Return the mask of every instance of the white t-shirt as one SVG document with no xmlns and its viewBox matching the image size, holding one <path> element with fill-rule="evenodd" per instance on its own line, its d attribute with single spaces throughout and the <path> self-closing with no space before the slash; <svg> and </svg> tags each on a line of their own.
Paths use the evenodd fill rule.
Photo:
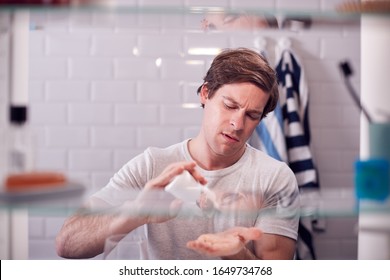
<svg viewBox="0 0 390 280">
<path fill-rule="evenodd" d="M 207 259 L 207 257 L 186 248 L 186 242 L 197 239 L 199 235 L 223 231 L 235 226 L 252 227 L 257 227 L 265 233 L 282 235 L 296 240 L 299 217 L 299 194 L 296 179 L 290 168 L 283 162 L 278 161 L 247 144 L 245 152 L 239 161 L 229 167 L 219 170 L 210 171 L 199 168 L 199 172 L 208 180 L 207 187 L 216 194 L 225 210 L 234 209 L 234 211 L 216 211 L 210 212 L 194 211 L 193 216 L 191 211 L 185 211 L 196 208 L 183 206 L 182 212 L 175 218 L 163 223 L 154 223 L 146 225 L 149 244 L 150 258 L 155 259 Z M 169 164 L 181 161 L 193 161 L 188 150 L 188 139 L 180 143 L 164 148 L 148 148 L 141 154 L 131 160 L 118 171 L 104 188 L 97 192 L 94 196 L 113 206 L 122 204 L 128 198 L 125 194 L 127 189 L 141 189 L 151 179 L 159 175 Z M 253 251 L 250 243 L 248 248 Z"/>
</svg>

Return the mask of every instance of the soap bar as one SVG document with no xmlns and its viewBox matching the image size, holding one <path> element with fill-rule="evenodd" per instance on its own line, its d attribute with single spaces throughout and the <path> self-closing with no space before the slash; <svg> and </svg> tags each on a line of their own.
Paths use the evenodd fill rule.
<svg viewBox="0 0 390 280">
<path fill-rule="evenodd" d="M 165 190 L 173 195 L 178 198 L 186 202 L 195 203 L 200 196 L 203 188 L 201 184 L 195 180 L 189 172 L 185 170 L 180 174 L 173 179 L 165 188 Z"/>
<path fill-rule="evenodd" d="M 63 186 L 67 180 L 65 176 L 61 173 L 53 172 L 25 172 L 27 173 L 13 174 L 8 176 L 5 181 L 5 187 L 7 191 L 21 191 L 26 190 L 46 188 L 59 187 Z"/>
</svg>

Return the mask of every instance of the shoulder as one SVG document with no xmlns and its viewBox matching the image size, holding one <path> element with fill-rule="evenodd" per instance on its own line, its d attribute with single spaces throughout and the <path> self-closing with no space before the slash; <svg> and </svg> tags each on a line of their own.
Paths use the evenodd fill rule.
<svg viewBox="0 0 390 280">
<path fill-rule="evenodd" d="M 188 140 L 187 140 L 180 142 L 167 147 L 162 148 L 160 147 L 150 147 L 145 150 L 144 154 L 150 156 L 154 158 L 159 157 L 172 156 L 182 154 L 184 153 Z"/>
<path fill-rule="evenodd" d="M 254 172 L 259 174 L 263 174 L 262 179 L 266 178 L 271 181 L 284 185 L 286 184 L 293 185 L 295 189 L 296 179 L 295 175 L 289 166 L 284 162 L 273 158 L 267 154 L 262 151 L 252 147 L 253 146 L 248 145 L 248 154 L 247 167 Z"/>
<path fill-rule="evenodd" d="M 164 148 L 154 147 L 150 147 L 145 150 L 143 154 L 143 157 L 147 164 L 151 169 L 151 176 L 154 177 L 161 173 L 169 164 L 180 161 L 188 160 L 188 155 L 187 144 L 188 140 L 183 141 Z"/>
<path fill-rule="evenodd" d="M 286 163 L 282 161 L 276 159 L 270 156 L 264 152 L 253 147 L 248 144 L 247 147 L 248 158 L 251 165 L 256 166 L 254 167 L 259 166 L 259 168 L 266 169 L 279 170 L 290 170 L 290 169 Z"/>
</svg>

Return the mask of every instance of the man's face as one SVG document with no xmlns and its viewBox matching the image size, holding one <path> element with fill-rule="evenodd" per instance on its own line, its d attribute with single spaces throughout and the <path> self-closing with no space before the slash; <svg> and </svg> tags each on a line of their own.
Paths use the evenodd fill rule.
<svg viewBox="0 0 390 280">
<path fill-rule="evenodd" d="M 260 121 L 269 96 L 259 88 L 250 83 L 237 83 L 225 85 L 218 89 L 210 99 L 208 96 L 207 85 L 203 87 L 200 94 L 201 102 L 204 106 L 204 110 L 202 130 L 210 152 L 215 156 L 241 157 L 245 149 L 245 144 Z"/>
</svg>

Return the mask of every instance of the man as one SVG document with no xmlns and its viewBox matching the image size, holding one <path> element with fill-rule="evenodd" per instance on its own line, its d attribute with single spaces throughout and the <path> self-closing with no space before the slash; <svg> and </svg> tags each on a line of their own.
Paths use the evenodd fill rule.
<svg viewBox="0 0 390 280">
<path fill-rule="evenodd" d="M 222 51 L 214 60 L 198 92 L 203 110 L 203 116 L 201 128 L 197 136 L 166 148 L 149 148 L 142 154 L 129 161 L 110 181 L 106 187 L 92 196 L 85 206 L 84 213 L 80 212 L 67 220 L 57 237 L 57 251 L 60 256 L 71 258 L 93 257 L 103 251 L 105 239 L 112 234 L 129 233 L 141 226 L 146 226 L 151 259 L 205 259 L 212 258 L 235 259 L 293 259 L 297 235 L 299 202 L 297 184 L 293 173 L 286 165 L 249 146 L 246 142 L 262 118 L 275 108 L 278 100 L 278 90 L 275 72 L 259 54 L 248 49 L 241 48 Z M 185 203 L 169 195 L 164 189 L 175 177 L 187 170 L 207 191 L 202 194 L 213 193 L 211 212 L 206 199 L 198 198 L 198 214 L 183 214 Z M 129 190 L 138 190 L 139 194 L 134 198 L 128 198 L 125 192 Z M 103 214 L 87 214 L 97 209 L 107 209 Z"/>
</svg>

